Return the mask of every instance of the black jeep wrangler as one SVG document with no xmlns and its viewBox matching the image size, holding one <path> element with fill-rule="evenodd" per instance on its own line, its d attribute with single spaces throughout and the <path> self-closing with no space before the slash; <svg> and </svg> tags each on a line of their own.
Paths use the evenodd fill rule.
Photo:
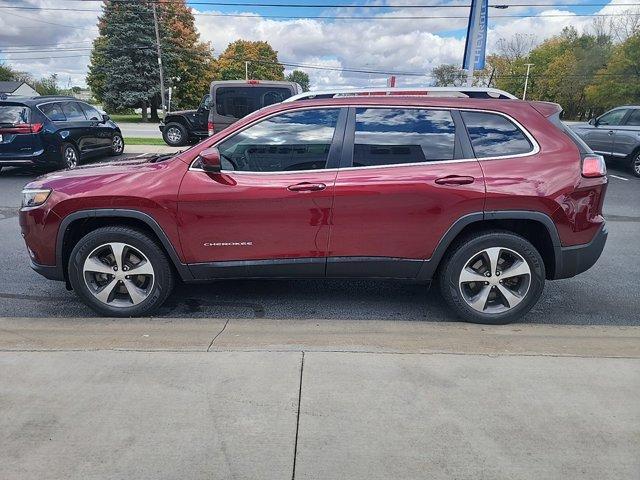
<svg viewBox="0 0 640 480">
<path fill-rule="evenodd" d="M 197 110 L 192 110 L 176 111 L 168 113 L 163 123 L 160 124 L 159 128 L 166 143 L 172 146 L 182 146 L 190 143 L 197 142 L 209 135 L 208 128 L 208 124 L 210 109 L 210 95 L 206 94 L 203 98 Z"/>
</svg>

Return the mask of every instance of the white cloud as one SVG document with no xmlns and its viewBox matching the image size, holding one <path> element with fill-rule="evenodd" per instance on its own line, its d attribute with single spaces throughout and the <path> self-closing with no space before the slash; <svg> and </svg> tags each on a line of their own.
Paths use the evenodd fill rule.
<svg viewBox="0 0 640 480">
<path fill-rule="evenodd" d="M 390 11 L 366 8 L 355 11 L 351 9 L 327 9 L 322 15 L 360 15 L 411 18 L 392 20 L 352 20 L 286 19 L 221 17 L 198 15 L 195 23 L 203 40 L 210 41 L 216 53 L 222 52 L 229 43 L 239 38 L 250 40 L 266 40 L 276 49 L 282 61 L 328 67 L 400 72 L 424 72 L 424 77 L 398 76 L 399 85 L 415 85 L 429 83 L 427 76 L 433 67 L 446 63 L 461 64 L 465 41 L 459 32 L 466 28 L 467 18 L 433 18 L 445 16 L 467 16 L 465 8 L 405 8 Z M 31 48 L 33 53 L 0 53 L 0 58 L 7 58 L 9 64 L 20 70 L 31 72 L 36 78 L 57 72 L 63 84 L 71 77 L 71 83 L 84 85 L 89 56 L 70 56 L 88 54 L 89 50 L 68 51 L 72 48 L 89 48 L 97 33 L 98 3 L 63 3 L 56 0 L 15 0 L 11 5 L 96 9 L 92 12 L 64 12 L 2 9 L 0 16 L 0 44 L 6 52 L 25 45 L 42 44 Z M 506 10 L 489 10 L 493 19 L 488 39 L 488 50 L 492 52 L 499 37 L 509 38 L 516 33 L 529 33 L 535 36 L 537 43 L 560 32 L 566 26 L 571 25 L 582 31 L 592 23 L 589 17 L 555 17 L 550 15 L 572 14 L 569 9 L 528 9 L 524 7 L 512 7 Z M 384 86 L 386 79 L 385 75 L 355 73 L 302 68 L 310 75 L 313 87 L 321 89 L 336 86 Z M 539 14 L 533 18 L 508 18 L 497 20 L 496 15 Z M 622 8 L 606 7 L 602 10 L 607 13 L 619 12 Z M 453 0 L 446 4 L 465 4 L 469 0 Z M 27 61 L 17 59 L 26 57 L 48 57 Z M 555 0 L 557 4 L 576 0 Z M 54 50 L 58 50 L 38 54 L 38 50 Z M 510 3 L 516 0 L 503 0 L 499 3 Z M 610 3 L 625 3 L 621 0 L 614 0 Z"/>
</svg>

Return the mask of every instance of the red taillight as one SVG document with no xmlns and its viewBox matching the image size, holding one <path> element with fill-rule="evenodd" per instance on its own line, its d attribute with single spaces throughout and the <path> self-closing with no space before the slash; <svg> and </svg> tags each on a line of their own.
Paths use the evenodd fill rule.
<svg viewBox="0 0 640 480">
<path fill-rule="evenodd" d="M 258 80 L 247 80 L 247 83 L 251 85 L 256 85 L 260 83 L 260 81 Z"/>
<path fill-rule="evenodd" d="M 582 176 L 587 178 L 591 178 L 604 177 L 606 174 L 606 165 L 604 160 L 602 156 L 598 155 L 593 155 L 591 154 L 584 157 L 582 163 Z"/>
<path fill-rule="evenodd" d="M 36 123 L 32 124 L 21 124 L 15 125 L 8 127 L 0 128 L 0 133 L 7 134 L 24 134 L 37 133 L 41 131 L 43 127 L 43 123 Z"/>
<path fill-rule="evenodd" d="M 211 136 L 214 134 L 214 123 L 210 121 L 209 121 L 207 125 L 208 127 L 208 135 Z"/>
</svg>

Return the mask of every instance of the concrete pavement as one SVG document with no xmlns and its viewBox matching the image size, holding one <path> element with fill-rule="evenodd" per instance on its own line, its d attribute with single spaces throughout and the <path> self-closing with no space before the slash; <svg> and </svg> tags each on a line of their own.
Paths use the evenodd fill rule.
<svg viewBox="0 0 640 480">
<path fill-rule="evenodd" d="M 124 478 L 149 479 L 290 479 L 419 479 L 638 479 L 640 474 L 640 327 L 575 327 L 523 325 L 493 327 L 452 323 L 329 320 L 191 319 L 1 318 L 0 323 L 0 462 L 3 478 L 91 479 Z"/>
<path fill-rule="evenodd" d="M 127 137 L 152 138 L 162 138 L 162 135 L 159 129 L 159 124 L 155 123 L 145 123 L 123 122 L 117 122 L 126 140 Z"/>
</svg>

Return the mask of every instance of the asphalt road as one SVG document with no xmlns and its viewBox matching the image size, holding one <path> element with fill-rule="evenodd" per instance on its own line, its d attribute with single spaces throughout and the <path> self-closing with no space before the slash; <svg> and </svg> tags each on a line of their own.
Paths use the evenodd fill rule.
<svg viewBox="0 0 640 480">
<path fill-rule="evenodd" d="M 230 318 L 309 319 L 356 320 L 360 319 L 425 321 L 436 322 L 456 320 L 443 303 L 435 287 L 428 291 L 424 285 L 396 281 L 274 280 L 231 280 L 202 285 L 179 286 L 158 314 L 163 317 Z M 637 285 L 640 269 L 640 179 L 610 164 L 610 183 L 605 204 L 605 213 L 608 219 L 609 239 L 602 256 L 594 268 L 576 278 L 548 283 L 540 302 L 523 320 L 528 323 L 578 325 L 640 325 L 640 298 Z M 20 235 L 17 214 L 22 186 L 34 177 L 33 172 L 21 169 L 4 169 L 0 175 L 0 317 L 86 317 L 94 314 L 60 283 L 48 281 L 29 269 L 27 253 Z"/>
</svg>

